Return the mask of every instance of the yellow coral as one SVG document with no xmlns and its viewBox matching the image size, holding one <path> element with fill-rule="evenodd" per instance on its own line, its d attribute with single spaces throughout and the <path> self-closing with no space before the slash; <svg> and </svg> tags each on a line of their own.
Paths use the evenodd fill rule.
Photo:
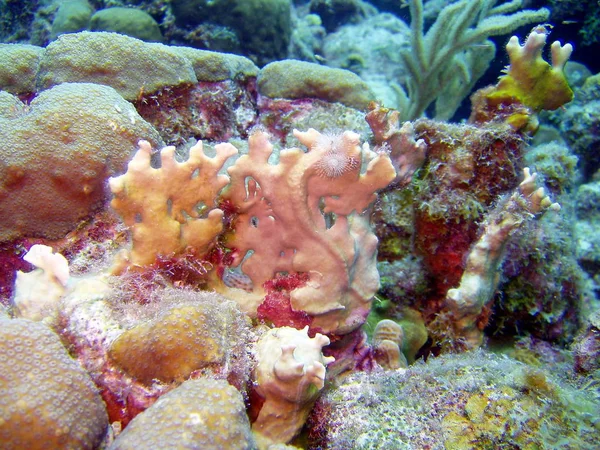
<svg viewBox="0 0 600 450">
<path fill-rule="evenodd" d="M 510 58 L 510 64 L 505 75 L 500 80 L 497 86 L 492 93 L 488 95 L 488 99 L 499 103 L 512 98 L 535 111 L 556 109 L 572 100 L 573 93 L 567 82 L 563 69 L 572 52 L 573 48 L 571 44 L 562 45 L 557 41 L 551 45 L 552 65 L 548 64 L 542 57 L 542 50 L 546 42 L 548 32 L 544 26 L 538 26 L 532 30 L 522 47 L 517 37 L 513 36 L 509 41 L 506 48 Z"/>
<path fill-rule="evenodd" d="M 230 180 L 227 176 L 218 174 L 224 163 L 230 157 L 238 152 L 231 144 L 220 144 L 216 146 L 216 156 L 211 158 L 205 155 L 201 141 L 192 147 L 187 161 L 179 163 L 174 158 L 175 147 L 167 147 L 161 150 L 161 168 L 157 169 L 150 167 L 151 146 L 147 141 L 140 141 L 138 151 L 129 164 L 127 173 L 109 180 L 109 184 L 114 196 L 111 205 L 122 217 L 125 223 L 132 231 L 133 248 L 128 258 L 133 265 L 151 265 L 159 255 L 168 256 L 179 254 L 188 247 L 192 247 L 199 258 L 209 250 L 215 236 L 221 232 L 223 212 L 217 208 L 210 210 L 205 217 L 200 217 L 202 212 L 198 206 L 214 207 L 216 198 L 219 192 Z"/>
</svg>

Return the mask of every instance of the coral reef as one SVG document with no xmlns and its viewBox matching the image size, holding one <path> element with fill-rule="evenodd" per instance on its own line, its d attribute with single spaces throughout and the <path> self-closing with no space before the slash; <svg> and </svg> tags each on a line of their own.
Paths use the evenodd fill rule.
<svg viewBox="0 0 600 450">
<path fill-rule="evenodd" d="M 85 82 L 101 84 L 113 87 L 127 100 L 133 100 L 139 97 L 141 93 L 152 93 L 166 86 L 177 86 L 181 84 L 192 84 L 198 81 L 190 62 L 170 47 L 159 44 L 149 44 L 134 38 L 115 33 L 103 32 L 86 32 L 62 35 L 48 46 L 44 52 L 37 77 L 38 90 L 45 89 L 66 82 Z M 106 60 L 110 61 L 109 66 L 101 63 Z M 100 63 L 103 70 L 97 69 Z"/>
<path fill-rule="evenodd" d="M 263 284 L 274 277 L 278 272 L 307 273 L 309 278 L 305 285 L 293 290 L 290 295 L 292 310 L 305 312 L 314 317 L 310 327 L 325 333 L 345 334 L 359 327 L 368 313 L 371 299 L 378 286 L 378 277 L 375 262 L 377 240 L 370 230 L 367 217 L 362 214 L 375 199 L 376 190 L 383 188 L 395 177 L 395 171 L 387 154 L 377 154 L 366 147 L 360 148 L 357 134 L 349 132 L 332 136 L 322 135 L 313 129 L 304 133 L 295 132 L 296 136 L 309 151 L 305 153 L 298 149 L 280 151 L 278 164 L 269 164 L 273 148 L 264 132 L 256 132 L 250 137 L 248 154 L 242 156 L 228 170 L 231 177 L 230 184 L 223 194 L 223 198 L 235 206 L 237 215 L 226 245 L 234 250 L 232 254 L 232 265 L 241 269 L 252 281 L 254 291 L 260 295 L 255 304 L 247 304 L 242 309 L 253 313 L 262 299 Z M 366 167 L 361 168 L 363 160 Z"/>
<path fill-rule="evenodd" d="M 214 320 L 215 306 L 206 303 L 177 306 L 162 312 L 160 316 L 130 328 L 112 342 L 108 351 L 109 358 L 129 375 L 142 383 L 150 385 L 155 379 L 165 383 L 185 380 L 193 372 L 212 366 L 222 365 L 231 349 L 224 338 L 230 331 L 234 321 Z"/>
<path fill-rule="evenodd" d="M 401 350 L 403 345 L 404 337 L 404 332 L 402 327 L 393 320 L 385 319 L 378 322 L 373 333 L 373 343 L 375 358 L 380 366 L 388 370 L 394 370 L 408 367 L 408 363 Z"/>
<path fill-rule="evenodd" d="M 576 188 L 581 178 L 577 165 L 577 159 L 566 146 L 555 141 L 526 149 L 523 163 L 535 169 L 540 180 L 555 200 L 561 204 L 561 214 L 545 214 L 538 220 L 530 222 L 512 237 L 507 246 L 502 278 L 498 288 L 497 302 L 489 332 L 516 334 L 522 336 L 530 335 L 545 340 L 566 344 L 577 334 L 581 319 L 586 315 L 580 312 L 587 298 L 592 298 L 586 275 L 577 260 L 577 226 L 573 219 L 575 215 Z"/>
<path fill-rule="evenodd" d="M 309 3 L 309 9 L 310 13 L 318 15 L 322 21 L 324 27 L 329 32 L 346 23 L 352 23 L 360 21 L 363 16 L 369 11 L 370 5 L 359 0 L 311 0 Z"/>
<path fill-rule="evenodd" d="M 538 188 L 535 181 L 537 175 L 525 167 L 523 180 L 514 194 L 485 220 L 483 233 L 469 252 L 463 273 L 458 287 L 449 289 L 446 295 L 445 303 L 451 312 L 448 316 L 441 316 L 435 320 L 449 322 L 448 326 L 452 329 L 452 333 L 447 333 L 444 338 L 458 340 L 469 349 L 481 346 L 483 335 L 478 320 L 484 309 L 493 298 L 493 294 L 497 287 L 499 266 L 504 256 L 505 244 L 509 235 L 525 221 L 528 216 L 538 214 L 548 209 L 557 211 L 561 209 L 557 203 L 553 203 L 545 193 L 543 188 Z"/>
<path fill-rule="evenodd" d="M 35 91 L 36 76 L 44 50 L 40 47 L 29 45 L 7 44 L 0 44 L 0 56 L 4 62 L 3 69 L 0 78 L 0 86 L 2 86 L 2 90 L 15 94 L 27 94 Z"/>
<path fill-rule="evenodd" d="M 576 241 L 576 255 L 579 262 L 586 271 L 594 279 L 597 287 L 600 280 L 600 241 L 598 240 L 597 227 L 600 222 L 600 217 L 597 206 L 600 199 L 600 183 L 597 181 L 583 184 L 578 188 L 575 194 L 576 206 L 575 211 L 576 221 L 574 225 Z"/>
<path fill-rule="evenodd" d="M 357 23 L 347 23 L 325 36 L 318 54 L 322 54 L 326 61 L 328 66 L 348 70 L 357 74 L 369 87 L 374 94 L 377 101 L 388 107 L 395 107 L 397 103 L 397 97 L 396 90 L 391 82 L 403 79 L 408 75 L 399 52 L 409 47 L 410 33 L 410 27 L 398 17 L 385 13 L 367 15 L 364 20 Z"/>
<path fill-rule="evenodd" d="M 222 230 L 223 211 L 214 207 L 217 194 L 229 181 L 228 177 L 218 174 L 226 159 L 238 152 L 231 144 L 222 144 L 217 147 L 217 156 L 210 158 L 205 155 L 201 142 L 191 148 L 188 160 L 179 164 L 174 158 L 175 147 L 168 147 L 160 150 L 161 166 L 158 170 L 151 167 L 150 162 L 152 151 L 150 143 L 146 141 L 140 141 L 138 150 L 129 164 L 127 173 L 109 180 L 110 188 L 114 195 L 111 205 L 123 218 L 126 225 L 130 227 L 132 235 L 132 251 L 123 258 L 130 264 L 137 266 L 151 265 L 160 256 L 170 257 L 178 255 L 190 248 L 199 260 L 206 255 L 214 239 Z M 196 208 L 200 204 L 211 211 L 201 211 Z"/>
<path fill-rule="evenodd" d="M 596 371 L 596 376 L 600 375 L 600 312 L 597 311 L 592 314 L 586 327 L 578 337 L 574 346 L 574 368 L 577 373 L 590 374 Z"/>
<path fill-rule="evenodd" d="M 409 122 L 404 122 L 400 127 L 400 115 L 399 111 L 382 108 L 372 103 L 369 112 L 365 118 L 373 132 L 375 142 L 381 146 L 386 145 L 389 149 L 391 158 L 396 172 L 396 177 L 392 185 L 405 186 L 410 183 L 415 172 L 423 165 L 426 155 L 426 142 L 422 139 L 416 140 L 413 125 Z"/>
<path fill-rule="evenodd" d="M 0 241 L 4 242 L 22 236 L 40 236 L 57 239 L 74 229 L 80 221 L 99 209 L 106 200 L 105 179 L 122 171 L 140 135 L 155 144 L 163 144 L 155 130 L 140 117 L 133 106 L 127 102 L 112 88 L 98 84 L 82 83 L 64 83 L 41 93 L 28 105 L 15 101 L 14 106 L 0 113 L 0 139 L 3 143 L 0 170 L 0 215 L 3 219 L 0 225 Z"/>
<path fill-rule="evenodd" d="M 238 0 L 234 1 L 216 0 L 212 1 L 202 0 L 172 0 L 172 11 L 177 23 L 186 30 L 192 30 L 200 26 L 209 24 L 213 26 L 223 27 L 233 33 L 237 51 L 242 51 L 260 66 L 275 60 L 285 57 L 291 34 L 291 0 Z"/>
<path fill-rule="evenodd" d="M 474 95 L 474 111 L 468 124 L 459 126 L 424 120 L 400 127 L 398 114 L 381 107 L 373 107 L 367 117 L 377 142 L 391 147 L 392 160 L 397 155 L 411 167 L 419 167 L 422 149 L 426 149 L 426 159 L 410 192 L 387 191 L 381 206 L 396 208 L 394 215 L 383 211 L 380 216 L 385 222 L 377 228 L 383 240 L 382 247 L 393 264 L 400 264 L 406 250 L 415 251 L 422 261 L 422 269 L 430 282 L 413 297 L 391 297 L 395 305 L 390 312 L 390 318 L 404 306 L 412 306 L 421 311 L 429 329 L 435 351 L 477 346 L 481 344 L 482 331 L 489 322 L 491 307 L 499 281 L 500 265 L 505 259 L 505 247 L 517 228 L 528 227 L 524 237 L 534 232 L 532 226 L 524 225 L 538 209 L 536 205 L 545 195 L 532 186 L 510 200 L 510 192 L 517 183 L 517 171 L 522 165 L 527 131 L 535 129 L 537 108 L 554 107 L 570 98 L 570 88 L 566 84 L 562 70 L 571 48 L 554 43 L 555 69 L 539 57 L 540 47 L 546 40 L 545 30 L 533 29 L 528 52 L 517 44 L 511 55 L 512 74 L 500 79 L 498 85 L 483 89 Z M 570 312 L 568 304 L 578 304 L 583 296 L 581 276 L 568 252 L 559 253 L 542 269 L 543 260 L 533 264 L 534 254 L 523 239 L 517 257 L 513 247 L 510 270 L 531 275 L 527 280 L 541 295 L 535 297 L 539 306 L 531 305 L 529 311 L 540 325 L 540 337 L 564 342 L 573 337 L 578 321 L 577 308 Z M 464 329 L 460 323 L 468 316 L 456 315 L 456 297 L 462 290 L 461 285 L 472 294 L 466 295 L 482 306 Z M 536 103 L 516 93 L 508 95 L 512 77 L 529 80 L 537 92 Z M 566 158 L 564 168 L 548 172 L 558 195 L 562 192 L 558 182 L 566 177 L 573 160 Z M 410 279 L 385 288 L 389 294 L 403 296 L 415 289 L 402 289 L 403 284 L 410 285 Z M 515 312 L 516 297 L 514 293 L 507 298 L 506 311 Z M 549 283 L 533 275 L 541 270 L 555 275 Z M 554 301 L 558 291 L 568 299 L 563 302 Z M 503 99 L 497 104 L 493 99 L 496 94 Z M 531 212 L 526 204 L 533 201 Z M 403 211 L 407 204 L 413 210 Z M 496 323 L 505 323 L 499 317 Z M 484 252 L 478 256 L 478 248 Z"/>
<path fill-rule="evenodd" d="M 411 28 L 359 0 L 333 1 L 252 0 L 247 2 L 156 0 L 43 0 L 34 19 L 39 39 L 55 39 L 46 49 L 23 45 L 0 45 L 8 63 L 0 71 L 0 92 L 0 137 L 6 143 L 0 168 L 0 270 L 0 385 L 11 417 L 0 417 L 0 435 L 10 448 L 158 448 L 194 446 L 204 448 L 494 448 L 591 447 L 598 432 L 597 408 L 598 344 L 597 302 L 574 256 L 575 243 L 588 246 L 588 267 L 597 264 L 595 241 L 569 219 L 574 210 L 591 231 L 596 219 L 596 183 L 580 186 L 578 210 L 572 198 L 578 183 L 577 160 L 561 143 L 548 143 L 527 149 L 541 110 L 558 107 L 573 97 L 565 76 L 571 45 L 551 44 L 552 64 L 540 58 L 550 26 L 537 26 L 521 46 L 516 36 L 507 42 L 510 65 L 497 84 L 475 93 L 470 121 L 457 125 L 426 119 L 402 123 L 401 118 L 429 114 L 448 118 L 487 66 L 495 48 L 487 38 L 547 16 L 547 10 L 521 11 L 522 1 L 428 2 L 431 24 L 425 33 L 425 9 L 421 1 L 410 1 Z M 366 40 L 365 29 L 378 21 L 390 42 L 341 57 L 346 67 L 366 77 L 364 66 L 383 60 L 392 48 L 399 68 L 383 67 L 372 79 L 314 63 L 336 65 L 318 55 L 320 43 L 353 35 Z M 243 50 L 259 64 L 272 62 L 261 70 L 245 57 L 146 42 L 119 34 L 73 30 L 99 27 L 134 34 L 141 19 L 148 39 Z M 391 93 L 390 74 L 398 77 L 396 89 L 404 110 L 394 111 L 371 103 L 376 80 Z M 314 62 L 276 61 L 295 50 Z M 294 23 L 304 23 L 306 36 L 295 35 L 288 51 Z M 509 354 L 528 364 L 488 353 L 489 349 Z M 57 360 L 58 369 L 41 370 L 43 363 Z"/>
<path fill-rule="evenodd" d="M 435 102 L 435 118 L 440 119 L 448 119 L 453 115 L 463 98 L 467 96 L 488 66 L 495 54 L 495 45 L 488 38 L 492 36 L 507 34 L 522 26 L 546 20 L 550 12 L 546 9 L 517 11 L 522 7 L 522 1 L 512 1 L 495 6 L 496 0 L 477 2 L 466 0 L 454 2 L 442 9 L 431 27 L 425 33 L 424 28 L 423 4 L 421 0 L 411 0 L 409 4 L 411 19 L 410 49 L 403 49 L 400 53 L 409 75 L 398 89 L 398 108 L 404 120 L 415 119 L 423 115 L 431 103 Z"/>
<path fill-rule="evenodd" d="M 141 286 L 144 280 L 135 276 L 112 279 L 105 276 L 78 279 L 60 304 L 57 325 L 73 353 L 90 374 L 99 387 L 111 421 L 126 426 L 135 416 L 155 402 L 159 397 L 191 376 L 205 375 L 226 380 L 241 391 L 245 392 L 250 370 L 250 361 L 245 349 L 250 339 L 247 321 L 235 304 L 214 293 L 160 287 L 155 279 Z"/>
<path fill-rule="evenodd" d="M 600 94 L 600 75 L 594 75 L 587 78 L 582 87 L 576 90 L 573 101 L 565 106 L 564 111 L 557 111 L 551 115 L 550 122 L 558 128 L 561 136 L 578 157 L 585 181 L 591 181 L 593 176 L 600 168 L 600 159 L 598 149 L 600 145 L 600 137 L 597 131 L 600 125 L 598 121 L 598 109 Z"/>
<path fill-rule="evenodd" d="M 54 40 L 61 34 L 78 32 L 86 30 L 89 26 L 90 20 L 93 13 L 93 8 L 87 0 L 70 0 L 59 3 L 54 15 L 51 26 L 50 38 Z"/>
</svg>

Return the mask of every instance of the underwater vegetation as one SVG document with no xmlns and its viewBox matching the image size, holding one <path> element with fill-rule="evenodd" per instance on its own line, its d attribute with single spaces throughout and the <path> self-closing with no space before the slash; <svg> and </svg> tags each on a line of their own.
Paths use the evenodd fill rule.
<svg viewBox="0 0 600 450">
<path fill-rule="evenodd" d="M 554 40 L 552 17 L 571 17 L 552 2 L 524 10 L 522 1 L 399 2 L 347 0 L 160 1 L 47 0 L 18 2 L 2 0 L 0 14 L 0 202 L 0 448 L 63 449 L 194 448 L 211 449 L 351 449 L 596 448 L 600 427 L 600 337 L 597 126 L 598 76 L 572 60 L 580 45 Z M 484 83 L 496 57 L 508 65 Z"/>
</svg>

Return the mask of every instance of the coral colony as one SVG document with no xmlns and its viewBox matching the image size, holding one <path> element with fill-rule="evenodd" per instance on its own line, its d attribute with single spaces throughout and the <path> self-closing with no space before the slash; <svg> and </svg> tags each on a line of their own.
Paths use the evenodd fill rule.
<svg viewBox="0 0 600 450">
<path fill-rule="evenodd" d="M 23 257 L 35 270 L 17 272 L 10 308 L 0 311 L 0 380 L 0 441 L 3 448 L 150 448 L 353 448 L 403 448 L 405 438 L 426 448 L 468 448 L 479 439 L 491 448 L 508 439 L 503 433 L 511 430 L 511 448 L 539 448 L 532 429 L 574 429 L 574 421 L 583 443 L 599 431 L 585 411 L 546 375 L 477 351 L 482 346 L 510 241 L 539 217 L 561 210 L 522 161 L 527 136 L 537 128 L 536 112 L 557 108 L 573 98 L 562 71 L 573 47 L 551 44 L 552 65 L 542 59 L 548 29 L 536 26 L 522 45 L 514 36 L 506 46 L 511 63 L 497 84 L 474 94 L 472 114 L 467 124 L 456 125 L 425 119 L 401 123 L 399 112 L 371 103 L 366 119 L 373 132 L 373 147 L 354 132 L 292 131 L 297 146 L 276 151 L 268 126 L 253 128 L 242 151 L 228 141 L 210 148 L 199 140 L 183 159 L 172 146 L 160 149 L 143 139 L 125 171 L 108 179 L 112 208 L 123 224 L 102 217 L 77 246 L 85 267 L 72 253 L 68 259 L 40 240 Z M 396 233 L 381 233 L 379 240 L 372 220 L 388 202 L 399 201 L 414 182 L 413 242 L 419 262 L 426 268 L 429 288 L 416 295 L 410 307 L 382 308 L 377 252 L 403 247 Z M 374 417 L 359 419 L 368 408 L 378 408 L 379 421 L 399 421 L 395 413 L 407 405 L 389 406 L 390 399 L 414 396 L 416 403 L 432 401 L 432 410 L 445 420 L 432 432 L 424 421 L 417 437 L 406 437 L 427 414 L 409 411 L 404 425 L 373 425 Z M 592 326 L 577 350 L 581 372 L 595 365 L 589 354 L 599 345 Z M 504 368 L 514 375 L 495 391 L 491 373 Z M 526 426 L 499 410 L 511 407 L 530 418 Z M 411 364 L 426 354 L 432 359 L 430 374 L 423 363 Z M 476 373 L 484 382 L 479 392 L 468 381 Z M 408 286 L 412 279 L 408 271 L 394 286 Z M 152 108 L 140 92 L 136 100 L 145 111 Z M 559 409 L 573 411 L 570 420 L 556 413 Z M 360 419 L 374 436 L 361 435 Z M 97 252 L 105 256 L 102 264 L 92 263 Z M 434 387 L 448 397 L 433 399 Z M 426 441 L 443 432 L 438 443 Z M 443 387 L 443 375 L 453 380 Z M 462 404 L 468 413 L 454 411 Z M 440 356 L 459 352 L 468 356 Z"/>
</svg>

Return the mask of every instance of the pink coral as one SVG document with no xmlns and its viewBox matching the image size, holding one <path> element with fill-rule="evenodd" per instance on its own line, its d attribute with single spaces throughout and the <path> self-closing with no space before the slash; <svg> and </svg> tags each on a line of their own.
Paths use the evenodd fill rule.
<svg viewBox="0 0 600 450">
<path fill-rule="evenodd" d="M 244 309 L 254 315 L 264 295 L 263 284 L 280 273 L 308 273 L 308 282 L 290 292 L 290 301 L 293 311 L 302 311 L 314 318 L 310 326 L 327 333 L 346 333 L 360 327 L 369 311 L 371 299 L 378 287 L 379 280 L 375 262 L 377 240 L 370 228 L 368 218 L 363 214 L 375 199 L 375 192 L 384 187 L 395 177 L 395 171 L 388 155 L 375 153 L 359 145 L 358 135 L 347 131 L 339 136 L 325 136 L 312 129 L 304 133 L 296 131 L 294 136 L 310 150 L 306 152 L 296 148 L 280 151 L 278 164 L 269 163 L 273 150 L 266 133 L 259 131 L 250 136 L 248 154 L 240 157 L 228 170 L 232 181 L 223 196 L 237 207 L 238 216 L 233 224 L 234 232 L 227 238 L 226 245 L 233 249 L 233 265 L 239 267 L 253 282 L 255 298 L 246 297 Z M 366 160 L 364 167 L 357 163 Z"/>
</svg>

